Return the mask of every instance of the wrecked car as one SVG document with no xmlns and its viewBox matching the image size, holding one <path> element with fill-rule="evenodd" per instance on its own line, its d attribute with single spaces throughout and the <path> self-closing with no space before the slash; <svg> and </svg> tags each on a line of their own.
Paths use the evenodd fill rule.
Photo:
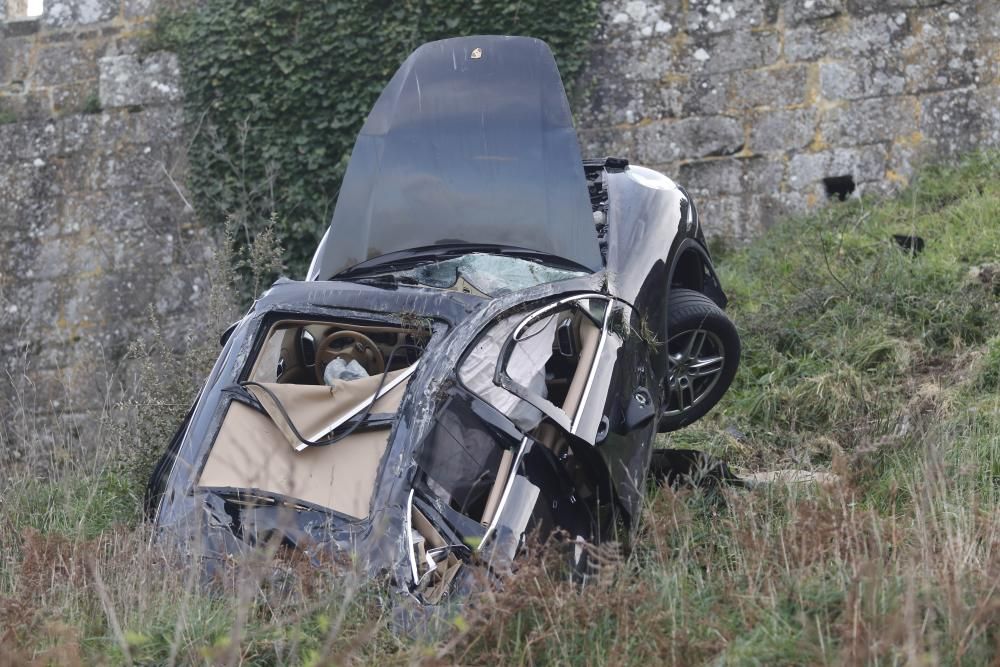
<svg viewBox="0 0 1000 667">
<path fill-rule="evenodd" d="M 615 158 L 583 160 L 557 65 L 546 43 L 531 38 L 486 36 L 450 39 L 422 45 L 404 62 L 379 97 L 357 138 L 329 228 L 315 252 L 306 281 L 278 280 L 225 336 L 222 353 L 150 481 L 148 503 L 159 535 L 209 559 L 229 556 L 273 540 L 308 553 L 349 554 L 372 573 L 388 574 L 399 589 L 428 604 L 448 599 L 471 561 L 500 573 L 511 567 L 532 535 L 547 536 L 558 530 L 579 541 L 619 540 L 636 526 L 657 433 L 681 428 L 705 414 L 727 390 L 739 362 L 740 340 L 723 309 L 727 301 L 713 268 L 696 206 L 683 188 L 658 172 Z"/>
</svg>

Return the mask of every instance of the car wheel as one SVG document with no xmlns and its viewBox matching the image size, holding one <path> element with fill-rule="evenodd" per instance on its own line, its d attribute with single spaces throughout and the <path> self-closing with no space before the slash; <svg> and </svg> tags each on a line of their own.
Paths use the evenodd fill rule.
<svg viewBox="0 0 1000 667">
<path fill-rule="evenodd" d="M 668 368 L 664 383 L 664 409 L 659 425 L 659 432 L 673 431 L 688 425 L 705 415 L 721 398 L 730 386 L 739 364 L 741 345 L 735 325 L 713 301 L 701 293 L 686 289 L 672 289 L 668 304 Z"/>
</svg>

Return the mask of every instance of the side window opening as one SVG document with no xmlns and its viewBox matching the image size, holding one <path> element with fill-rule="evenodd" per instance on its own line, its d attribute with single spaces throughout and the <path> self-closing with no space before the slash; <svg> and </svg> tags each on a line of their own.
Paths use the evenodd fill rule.
<svg viewBox="0 0 1000 667">
<path fill-rule="evenodd" d="M 450 509 L 483 527 L 485 542 L 505 511 L 505 499 L 520 470 L 520 457 L 535 444 L 549 451 L 565 468 L 574 458 L 570 441 L 574 426 L 585 406 L 602 345 L 610 334 L 611 317 L 615 309 L 605 295 L 587 294 L 553 303 L 530 312 L 521 312 L 502 318 L 484 332 L 458 365 L 458 375 L 463 386 L 510 419 L 525 438 L 519 443 L 484 432 L 481 422 L 459 399 L 442 411 L 440 419 L 417 460 L 423 492 L 434 496 Z"/>
<path fill-rule="evenodd" d="M 572 431 L 591 384 L 592 369 L 608 330 L 608 317 L 612 309 L 606 296 L 594 294 L 566 299 L 526 314 L 518 313 L 502 319 L 484 333 L 459 364 L 459 377 L 464 386 L 509 418 L 524 433 L 531 432 L 546 416 L 565 431 Z"/>
<path fill-rule="evenodd" d="M 199 479 L 199 487 L 224 495 L 248 499 L 254 504 L 302 502 L 359 519 L 367 516 L 379 469 L 408 381 L 430 336 L 430 330 L 420 331 L 399 325 L 299 320 L 283 320 L 270 325 L 254 358 L 249 361 L 249 371 L 235 400 L 230 402 Z M 313 446 L 333 442 L 332 446 Z"/>
<path fill-rule="evenodd" d="M 534 313 L 523 320 L 507 340 L 501 350 L 497 374 L 502 386 L 539 410 L 568 431 L 572 432 L 591 381 L 591 373 L 600 345 L 607 333 L 610 308 L 606 298 L 582 297 Z"/>
</svg>

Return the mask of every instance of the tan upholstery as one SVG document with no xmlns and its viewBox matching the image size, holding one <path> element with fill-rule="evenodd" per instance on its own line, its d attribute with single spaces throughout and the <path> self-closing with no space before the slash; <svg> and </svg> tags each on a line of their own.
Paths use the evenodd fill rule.
<svg viewBox="0 0 1000 667">
<path fill-rule="evenodd" d="M 413 507 L 411 517 L 411 521 L 413 526 L 424 538 L 430 549 L 446 546 L 445 540 L 421 511 Z"/>
<path fill-rule="evenodd" d="M 501 455 L 501 459 L 495 479 L 486 503 L 481 521 L 482 525 L 489 525 L 492 520 L 499 506 L 503 491 L 510 473 L 513 461 L 513 451 L 510 449 L 505 449 Z"/>
<path fill-rule="evenodd" d="M 333 386 L 268 383 L 262 383 L 278 400 L 299 433 L 307 440 L 317 440 L 329 432 L 331 424 L 362 409 L 368 399 L 374 394 L 380 383 L 381 375 L 348 381 L 337 381 Z M 302 448 L 302 444 L 289 427 L 287 421 L 270 395 L 259 387 L 247 384 L 247 389 L 261 404 L 289 444 L 294 449 Z M 404 394 L 407 382 L 402 382 L 378 399 L 372 407 L 371 413 L 396 413 Z M 407 369 L 388 373 L 385 382 L 386 386 Z"/>
<path fill-rule="evenodd" d="M 238 402 L 232 402 L 229 408 L 199 481 L 199 486 L 247 489 L 291 497 L 357 518 L 367 517 L 379 466 L 387 445 L 389 428 L 355 433 L 332 445 L 296 451 L 290 446 L 292 442 L 270 417 Z M 349 386 L 333 391 L 338 400 L 331 402 L 330 387 L 303 385 L 267 385 L 277 394 L 298 428 L 306 435 L 304 428 L 345 414 L 374 392 L 378 377 L 341 383 Z M 396 412 L 405 391 L 406 382 L 402 382 L 372 405 L 372 413 Z"/>
<path fill-rule="evenodd" d="M 358 518 L 366 517 L 380 461 L 385 451 L 389 429 L 376 430 L 356 433 L 333 445 L 325 447 L 311 447 L 301 452 L 293 451 L 269 418 L 240 403 L 232 402 L 199 481 L 200 487 L 219 487 L 257 490 L 295 498 Z"/>
<path fill-rule="evenodd" d="M 576 412 L 580 404 L 592 366 L 595 362 L 596 353 L 602 330 L 588 320 L 583 318 L 579 327 L 579 337 L 581 345 L 578 364 L 568 389 L 566 397 L 562 407 L 565 413 L 571 418 L 575 417 Z"/>
</svg>

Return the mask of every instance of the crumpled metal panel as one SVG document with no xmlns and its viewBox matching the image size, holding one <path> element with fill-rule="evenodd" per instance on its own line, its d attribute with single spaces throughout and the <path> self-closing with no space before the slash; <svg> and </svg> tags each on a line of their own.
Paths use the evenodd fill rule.
<svg viewBox="0 0 1000 667">
<path fill-rule="evenodd" d="M 453 244 L 496 245 L 547 253 L 596 272 L 602 266 L 577 136 L 557 66 L 547 45 L 538 39 L 522 37 L 474 36 L 432 42 L 419 47 L 401 66 L 378 99 L 358 136 L 341 188 L 331 225 L 315 254 L 307 278 L 324 281 L 364 261 L 398 251 Z"/>
</svg>

